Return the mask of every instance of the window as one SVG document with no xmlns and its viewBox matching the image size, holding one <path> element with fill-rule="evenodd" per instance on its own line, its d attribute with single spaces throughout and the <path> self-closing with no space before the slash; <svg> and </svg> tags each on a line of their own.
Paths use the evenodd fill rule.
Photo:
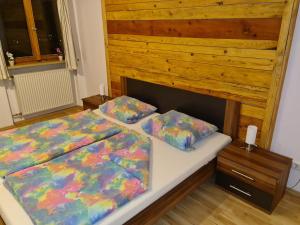
<svg viewBox="0 0 300 225">
<path fill-rule="evenodd" d="M 14 55 L 16 64 L 22 64 L 52 60 L 58 60 L 57 53 L 57 48 L 63 51 L 63 45 L 56 0 L 0 0 L 0 40 L 1 40 L 4 53 L 8 51 Z"/>
</svg>

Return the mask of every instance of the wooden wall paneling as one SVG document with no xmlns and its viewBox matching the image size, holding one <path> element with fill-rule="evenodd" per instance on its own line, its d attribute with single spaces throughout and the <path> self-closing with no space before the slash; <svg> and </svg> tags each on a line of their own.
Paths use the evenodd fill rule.
<svg viewBox="0 0 300 225">
<path fill-rule="evenodd" d="M 147 71 L 136 68 L 131 68 L 124 66 L 111 63 L 111 71 L 112 77 L 119 77 L 119 74 L 122 74 L 127 77 L 134 79 L 142 80 L 153 83 L 157 83 L 168 86 L 173 87 L 179 88 L 213 96 L 232 100 L 246 103 L 258 106 L 265 107 L 266 102 L 267 92 L 263 91 L 259 92 L 258 90 L 254 91 L 251 88 L 249 89 L 228 83 L 218 81 L 206 80 L 190 80 L 185 77 L 173 77 L 168 74 L 164 74 L 160 72 Z"/>
<path fill-rule="evenodd" d="M 153 36 L 174 37 L 210 38 L 221 39 L 234 39 L 267 40 L 278 40 L 281 23 L 281 18 L 266 18 L 264 19 L 251 18 L 247 19 L 205 19 L 183 20 L 114 20 L 108 21 L 108 33 L 113 34 L 120 34 L 143 35 Z"/>
<path fill-rule="evenodd" d="M 286 3 L 284 2 L 280 2 L 278 3 L 261 4 L 253 3 L 248 3 L 232 5 L 224 5 L 201 7 L 179 8 L 160 9 L 154 10 L 146 10 L 124 11 L 119 11 L 107 12 L 107 20 L 157 20 L 192 19 L 222 19 L 237 18 L 235 19 L 244 18 L 272 18 L 281 17 Z"/>
<path fill-rule="evenodd" d="M 109 46 L 118 46 L 123 48 L 127 47 L 132 48 L 141 48 L 149 50 L 152 49 L 169 50 L 167 51 L 184 52 L 195 53 L 211 55 L 216 55 L 236 57 L 245 57 L 252 58 L 267 59 L 274 60 L 276 57 L 276 50 L 272 49 L 263 50 L 251 49 L 234 48 L 226 47 L 204 46 L 194 45 L 170 44 L 164 43 L 142 42 L 121 41 L 115 40 L 109 40 Z M 179 39 L 181 38 L 176 38 Z"/>
<path fill-rule="evenodd" d="M 262 108 L 257 107 L 249 105 L 243 104 L 241 108 L 241 115 L 244 116 L 253 117 L 257 119 L 264 120 L 265 112 L 266 111 Z"/>
<path fill-rule="evenodd" d="M 294 32 L 296 20 L 298 12 L 299 6 L 299 0 L 292 1 L 288 1 L 288 5 L 284 11 L 282 26 L 277 51 L 277 59 L 275 68 L 273 73 L 273 77 L 267 103 L 265 116 L 262 128 L 261 142 L 260 145 L 264 148 L 269 149 L 271 146 L 273 134 L 275 126 L 276 120 L 280 99 L 282 89 L 284 81 L 286 70 L 288 65 L 288 61 Z"/>
<path fill-rule="evenodd" d="M 131 78 L 219 97 L 241 102 L 238 137 L 244 139 L 247 126 L 252 123 L 259 127 L 259 144 L 263 147 L 269 147 L 272 134 L 268 132 L 274 126 L 281 86 L 283 81 L 283 73 L 287 60 L 288 48 L 292 34 L 288 33 L 294 26 L 293 21 L 296 17 L 296 9 L 300 0 L 225 0 L 221 1 L 215 0 L 168 0 L 164 1 L 152 0 L 105 0 L 106 5 L 107 33 L 107 60 L 109 64 L 109 75 L 112 95 L 117 96 L 121 94 L 122 87 L 120 77 L 125 76 Z"/>
<path fill-rule="evenodd" d="M 127 11 L 146 10 L 165 9 L 176 8 L 180 8 L 203 7 L 211 6 L 230 5 L 238 4 L 253 3 L 281 3 L 285 0 L 225 0 L 221 1 L 215 0 L 180 0 L 182 1 L 174 0 L 164 0 L 166 1 L 156 0 L 151 1 L 145 0 L 138 1 L 132 0 L 134 1 L 128 0 L 113 1 L 107 0 L 107 12 L 120 11 Z"/>
<path fill-rule="evenodd" d="M 252 3 L 269 3 L 280 2 L 284 2 L 284 0 L 223 0 L 221 4 L 218 0 L 182 0 L 179 2 L 175 0 L 163 0 L 165 1 L 157 0 L 150 0 L 152 1 L 146 0 L 106 0 L 106 2 L 107 6 L 120 5 L 123 7 L 120 9 L 125 9 L 125 5 L 131 4 L 135 5 L 139 5 L 139 3 L 144 4 L 149 4 L 153 6 L 155 5 L 158 6 L 153 8 L 157 8 L 160 4 L 167 5 L 168 7 L 164 7 L 162 8 L 167 8 L 171 5 L 173 7 L 193 7 L 200 6 L 221 5 L 233 4 Z M 107 10 L 110 11 L 108 6 Z M 125 10 L 129 11 L 129 8 Z M 136 10 L 137 8 L 133 9 Z"/>
<path fill-rule="evenodd" d="M 224 122 L 223 133 L 228 135 L 232 137 L 232 139 L 236 139 L 238 136 L 239 125 L 239 121 L 241 105 L 240 103 L 235 101 L 227 100 L 225 112 L 225 117 Z"/>
<path fill-rule="evenodd" d="M 168 73 L 175 77 L 181 77 L 192 80 L 208 80 L 217 81 L 221 80 L 225 83 L 236 84 L 242 86 L 250 86 L 259 91 L 264 91 L 269 88 L 272 78 L 272 71 L 252 69 L 247 68 L 247 69 L 232 66 L 220 65 L 205 64 L 200 61 L 190 61 L 190 62 L 161 57 L 152 56 L 148 56 L 148 54 L 137 54 L 123 53 L 110 51 L 109 59 L 111 63 L 119 64 L 130 67 L 134 62 L 134 68 L 138 68 L 147 71 L 151 72 L 152 71 L 164 74 Z"/>
<path fill-rule="evenodd" d="M 252 69 L 256 70 L 273 71 L 274 67 L 274 60 L 272 59 L 255 58 L 245 57 L 241 57 L 222 55 L 210 55 L 202 53 L 187 52 L 177 51 L 176 52 L 167 50 L 153 49 L 148 49 L 127 47 L 123 47 L 111 45 L 109 46 L 110 56 L 113 58 L 114 55 L 118 57 L 123 54 L 124 55 L 133 55 L 131 56 L 144 55 L 153 58 L 163 58 L 166 60 L 172 60 L 188 62 L 200 62 L 203 64 L 215 65 L 224 66 L 231 66 L 235 67 Z"/>
<path fill-rule="evenodd" d="M 150 43 L 173 44 L 179 45 L 196 46 L 204 46 L 219 47 L 228 48 L 247 49 L 270 50 L 276 50 L 277 46 L 277 41 L 269 40 L 255 40 L 225 39 L 203 38 L 193 38 L 179 37 L 181 38 L 173 37 L 167 37 L 149 36 L 141 35 L 119 34 L 108 34 L 109 41 L 116 40 L 122 41 L 143 42 Z"/>
</svg>

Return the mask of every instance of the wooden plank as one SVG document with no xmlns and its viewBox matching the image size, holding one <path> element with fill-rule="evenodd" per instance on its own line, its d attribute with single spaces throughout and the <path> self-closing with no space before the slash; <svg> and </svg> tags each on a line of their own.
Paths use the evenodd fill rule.
<svg viewBox="0 0 300 225">
<path fill-rule="evenodd" d="M 155 58 L 160 57 L 158 58 L 163 58 L 166 60 L 172 60 L 172 59 L 180 61 L 191 62 L 200 62 L 204 64 L 216 65 L 237 67 L 261 70 L 267 70 L 272 71 L 274 67 L 274 61 L 271 59 L 243 58 L 241 57 L 221 56 L 215 55 L 208 55 L 190 52 L 178 52 L 162 50 L 157 50 L 125 47 L 121 48 L 117 46 L 109 46 L 109 52 L 116 54 L 141 54 L 139 55 Z"/>
<path fill-rule="evenodd" d="M 147 10 L 162 9 L 181 8 L 202 7 L 209 6 L 232 5 L 242 4 L 249 3 L 274 3 L 283 2 L 286 0 L 225 0 L 221 1 L 217 0 L 180 0 L 182 1 L 174 0 L 166 0 L 162 1 L 156 0 L 148 1 L 150 0 L 108 0 L 106 7 L 108 12 L 115 11 L 126 11 Z"/>
<path fill-rule="evenodd" d="M 248 105 L 242 104 L 241 109 L 241 115 L 251 117 L 258 119 L 263 120 L 265 115 L 265 109 L 261 108 Z"/>
<path fill-rule="evenodd" d="M 252 88 L 257 90 L 268 89 L 270 85 L 271 80 L 272 72 L 268 71 L 258 70 L 253 70 L 241 68 L 234 67 L 205 64 L 198 62 L 189 62 L 170 59 L 166 58 L 154 57 L 146 55 L 136 54 L 122 54 L 111 51 L 109 56 L 110 62 L 116 64 L 143 69 L 146 71 L 153 72 L 168 74 L 174 77 L 179 77 L 191 79 L 204 79 L 215 80 L 234 84 L 238 84 L 241 86 L 248 86 Z"/>
<path fill-rule="evenodd" d="M 235 84 L 222 82 L 205 79 L 194 79 L 192 80 L 186 77 L 174 77 L 169 75 L 171 74 L 166 74 L 146 71 L 139 68 L 132 68 L 112 63 L 110 68 L 112 76 L 124 76 L 130 78 L 141 80 L 152 83 L 156 83 L 185 90 L 193 91 L 197 93 L 205 94 L 217 97 L 233 100 L 252 105 L 260 107 L 265 107 L 266 97 L 267 90 L 256 90 L 255 92 L 251 89 Z"/>
<path fill-rule="evenodd" d="M 156 43 L 167 44 L 184 45 L 201 46 L 216 47 L 220 47 L 244 49 L 252 49 L 269 50 L 277 48 L 277 41 L 265 40 L 250 40 L 228 39 L 221 39 L 199 38 L 189 38 L 179 37 L 181 38 L 173 37 L 164 37 L 150 36 L 136 35 L 114 34 L 109 34 L 108 36 L 109 40 L 130 41 L 135 42 Z"/>
<path fill-rule="evenodd" d="M 111 93 L 112 91 L 112 97 L 115 97 L 113 98 L 121 96 L 122 94 L 121 90 L 117 89 L 119 90 L 115 89 L 112 89 Z"/>
<path fill-rule="evenodd" d="M 121 77 L 120 76 L 120 81 L 116 82 L 118 81 L 111 81 L 111 88 L 117 90 L 121 90 L 121 92 L 123 92 L 122 89 L 123 88 L 122 81 Z"/>
<path fill-rule="evenodd" d="M 269 93 L 268 98 L 263 126 L 262 131 L 262 137 L 261 141 L 260 146 L 268 150 L 271 146 L 273 134 L 274 129 L 280 100 L 281 93 L 285 77 L 285 75 L 288 64 L 289 55 L 291 47 L 294 30 L 299 6 L 299 0 L 290 0 L 287 7 L 285 8 L 284 13 L 278 48 L 277 51 L 277 57 L 276 66 L 273 73 L 273 78 L 271 88 Z"/>
<path fill-rule="evenodd" d="M 257 126 L 260 131 L 262 127 L 262 123 L 263 121 L 259 119 L 253 117 L 243 116 L 244 115 L 240 116 L 240 123 L 239 121 L 240 127 L 247 129 L 247 128 L 249 125 L 253 125 Z"/>
<path fill-rule="evenodd" d="M 240 140 L 245 140 L 246 135 L 247 131 L 247 127 L 250 125 L 254 125 L 258 127 L 258 131 L 256 144 L 259 144 L 261 140 L 261 132 L 262 128 L 263 120 L 262 120 L 252 117 L 245 116 L 241 115 L 240 117 L 239 126 L 239 132 L 238 136 Z"/>
<path fill-rule="evenodd" d="M 121 48 L 127 47 L 134 48 L 150 49 L 157 50 L 165 50 L 169 51 L 194 53 L 214 55 L 229 56 L 237 57 L 256 58 L 269 59 L 274 60 L 276 56 L 276 50 L 267 50 L 245 49 L 232 48 L 222 47 L 212 47 L 192 45 L 186 45 L 166 44 L 149 42 L 137 42 L 129 41 L 109 40 L 109 46 L 117 46 Z"/>
<path fill-rule="evenodd" d="M 250 18 L 248 19 L 206 19 L 198 20 L 200 19 L 188 20 L 112 20 L 108 21 L 108 34 L 121 34 L 142 35 L 153 36 L 176 37 L 206 38 L 223 39 L 239 39 L 262 40 L 278 40 L 281 23 L 281 18 L 271 18 L 257 19 Z"/>
<path fill-rule="evenodd" d="M 181 0 L 181 3 L 177 3 L 176 0 L 163 0 L 165 1 L 159 0 L 106 0 L 106 6 L 111 5 L 121 5 L 132 4 L 147 3 L 151 3 L 155 4 L 160 3 L 170 4 L 171 2 L 175 2 L 172 4 L 178 4 L 176 6 L 180 7 L 180 4 L 184 4 L 182 5 L 187 6 L 186 4 L 191 4 L 188 6 L 193 7 L 194 7 L 200 4 L 205 6 L 205 5 L 209 4 L 210 5 L 235 4 L 248 3 L 265 3 L 278 2 L 282 2 L 285 0 L 223 0 L 221 4 L 218 0 Z"/>
<path fill-rule="evenodd" d="M 183 19 L 216 19 L 239 18 L 270 18 L 281 17 L 286 4 L 284 3 L 271 3 L 269 4 L 250 4 L 228 5 L 213 6 L 203 7 L 181 8 L 150 10 L 126 11 L 111 12 L 107 12 L 107 20 L 160 20 Z"/>
<path fill-rule="evenodd" d="M 227 100 L 225 112 L 224 126 L 223 131 L 224 134 L 231 136 L 232 139 L 236 139 L 238 136 L 238 128 L 240 112 L 240 108 L 241 104 L 239 102 Z"/>
</svg>

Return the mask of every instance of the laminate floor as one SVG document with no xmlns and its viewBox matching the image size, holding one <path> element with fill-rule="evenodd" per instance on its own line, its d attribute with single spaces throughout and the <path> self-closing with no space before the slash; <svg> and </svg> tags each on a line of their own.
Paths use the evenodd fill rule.
<svg viewBox="0 0 300 225">
<path fill-rule="evenodd" d="M 223 191 L 214 185 L 212 181 L 200 186 L 200 187 L 186 198 L 172 210 L 162 218 L 154 225 L 300 225 L 300 193 L 288 190 L 283 198 L 271 216 L 257 209 L 229 194 Z"/>
</svg>

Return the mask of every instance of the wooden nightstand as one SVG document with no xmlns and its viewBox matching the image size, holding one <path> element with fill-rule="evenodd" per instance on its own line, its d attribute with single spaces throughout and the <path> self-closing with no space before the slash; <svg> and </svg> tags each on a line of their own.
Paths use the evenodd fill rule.
<svg viewBox="0 0 300 225">
<path fill-rule="evenodd" d="M 104 97 L 103 99 L 100 95 L 96 95 L 94 96 L 93 96 L 85 98 L 82 99 L 83 103 L 83 106 L 84 110 L 88 109 L 95 110 L 93 109 L 98 109 L 99 105 L 103 104 L 108 101 L 112 99 L 111 97 L 107 96 L 102 96 Z"/>
<path fill-rule="evenodd" d="M 216 184 L 233 194 L 247 201 L 257 207 L 271 214 L 272 212 L 285 193 L 288 177 L 292 163 L 292 159 L 258 148 L 250 152 L 240 148 L 243 144 L 235 141 L 219 153 L 217 159 L 217 165 Z"/>
</svg>

